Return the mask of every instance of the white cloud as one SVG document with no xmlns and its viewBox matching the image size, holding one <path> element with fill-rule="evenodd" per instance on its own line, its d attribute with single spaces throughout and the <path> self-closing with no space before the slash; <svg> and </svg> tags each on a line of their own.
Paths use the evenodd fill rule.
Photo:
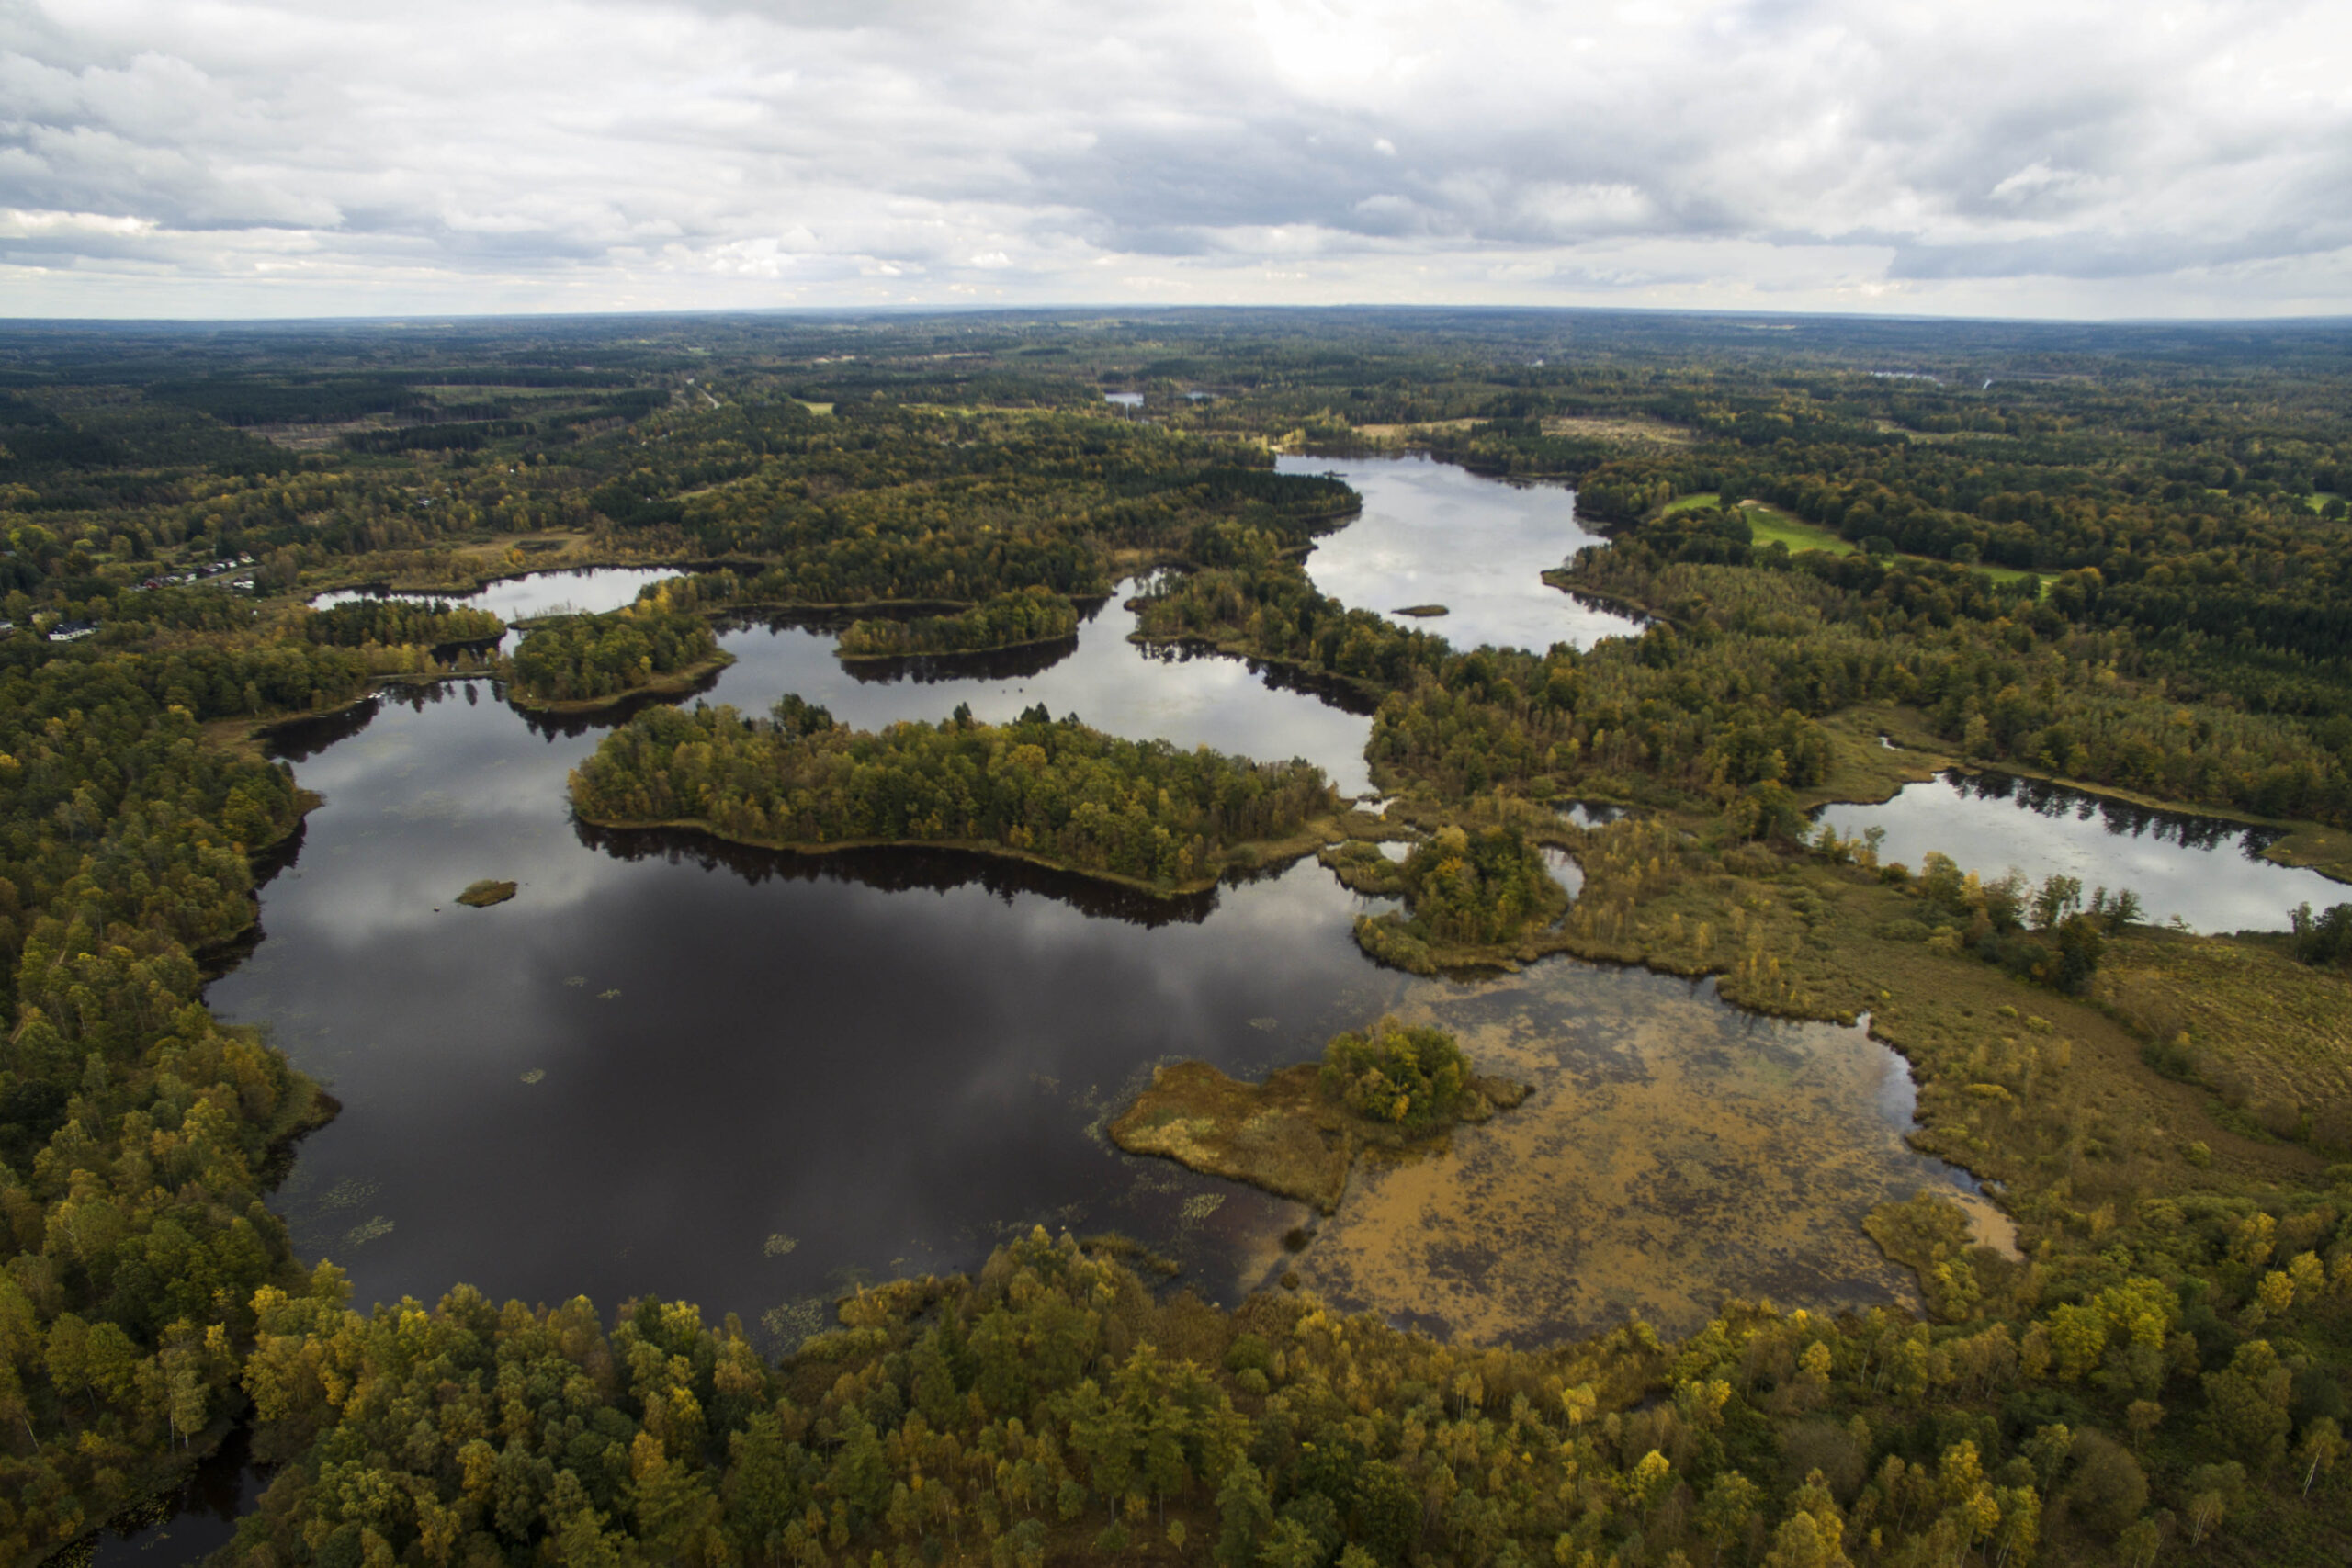
<svg viewBox="0 0 2352 1568">
<path fill-rule="evenodd" d="M 886 279 L 893 299 L 1092 300 L 1446 300 L 2119 314 L 2352 310 L 2352 17 L 2311 0 L 2190 0 L 2157 13 L 2116 2 L 1838 0 L 1547 5 L 1527 0 L 1214 0 L 1142 10 L 1054 0 L 741 3 L 720 0 L 413 0 L 394 10 L 337 0 L 0 0 L 0 313 L 240 314 L 865 303 Z"/>
</svg>

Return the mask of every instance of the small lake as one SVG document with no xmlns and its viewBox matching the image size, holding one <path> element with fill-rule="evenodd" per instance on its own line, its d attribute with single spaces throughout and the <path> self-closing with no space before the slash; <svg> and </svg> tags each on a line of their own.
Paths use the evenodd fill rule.
<svg viewBox="0 0 2352 1568">
<path fill-rule="evenodd" d="M 1352 607 L 1373 609 L 1396 624 L 1438 634 L 1463 651 L 1486 644 L 1543 651 L 1557 641 L 1587 649 L 1602 637 L 1635 634 L 1642 624 L 1632 616 L 1587 603 L 1543 582 L 1542 572 L 1563 566 L 1583 547 L 1605 542 L 1577 523 L 1574 490 L 1559 484 L 1503 482 L 1422 457 L 1340 459 L 1283 456 L 1276 458 L 1279 472 L 1336 475 L 1363 496 L 1362 515 L 1317 544 L 1305 567 L 1317 589 Z M 1447 607 L 1444 616 L 1400 616 L 1400 609 L 1434 604 Z"/>
<path fill-rule="evenodd" d="M 1815 815 L 1844 837 L 1855 839 L 1872 827 L 1885 829 L 1880 857 L 1918 869 L 1928 852 L 1945 853 L 1964 869 L 1993 878 L 2015 867 L 2035 885 L 2052 874 L 2079 878 L 2086 899 L 2097 886 L 2137 892 L 2152 924 L 2177 920 L 2203 932 L 2287 930 L 2291 909 L 2303 901 L 2321 908 L 2352 897 L 2352 889 L 2314 871 L 2283 866 L 2260 857 L 2278 832 L 2232 820 L 2150 808 L 2040 781 L 1995 773 L 1971 773 L 1953 769 L 1933 780 L 1907 785 L 1888 801 L 1875 806 L 1831 805 Z"/>
<path fill-rule="evenodd" d="M 536 731 L 479 682 L 387 699 L 363 726 L 297 762 L 298 777 L 325 795 L 292 863 L 263 890 L 262 942 L 208 997 L 228 1020 L 266 1022 L 300 1066 L 330 1081 L 345 1110 L 305 1144 L 279 1199 L 303 1251 L 344 1263 L 363 1303 L 472 1281 L 495 1297 L 555 1302 L 583 1292 L 606 1305 L 645 1292 L 695 1300 L 791 1340 L 819 1326 L 823 1299 L 857 1278 L 968 1266 L 1030 1224 L 1125 1230 L 1200 1258 L 1192 1235 L 1227 1205 L 1232 1224 L 1250 1196 L 1167 1166 L 1125 1160 L 1093 1132 L 1158 1060 L 1201 1055 L 1246 1071 L 1316 1051 L 1326 1035 L 1385 1007 L 1396 982 L 1358 956 L 1349 925 L 1370 908 L 1311 862 L 1198 898 L 1167 903 L 977 856 L 896 851 L 823 858 L 763 854 L 663 834 L 598 834 L 570 820 L 564 778 L 597 739 Z M 518 880 L 519 897 L 485 911 L 458 907 L 453 895 L 479 875 Z M 1204 1287 L 1231 1291 L 1235 1254 L 1220 1246 Z"/>
</svg>

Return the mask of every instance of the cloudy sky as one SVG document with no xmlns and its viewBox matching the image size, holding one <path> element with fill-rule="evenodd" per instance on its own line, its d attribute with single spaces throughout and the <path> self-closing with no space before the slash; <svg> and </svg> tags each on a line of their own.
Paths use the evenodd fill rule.
<svg viewBox="0 0 2352 1568">
<path fill-rule="evenodd" d="M 2352 312 L 2352 6 L 2342 0 L 1752 0 L 1752 4 L 1469 0 L 0 0 L 0 316 L 248 316 L 661 308 L 1164 302 L 1459 302 L 2085 316 L 2300 314 Z"/>
</svg>

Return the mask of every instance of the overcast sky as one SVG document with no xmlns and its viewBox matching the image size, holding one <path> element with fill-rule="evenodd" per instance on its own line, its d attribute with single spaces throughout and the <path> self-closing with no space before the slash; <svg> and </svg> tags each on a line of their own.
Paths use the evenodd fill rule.
<svg viewBox="0 0 2352 1568">
<path fill-rule="evenodd" d="M 2352 3 L 2292 0 L 1758 0 L 1746 5 L 1303 0 L 0 0 L 0 315 L 238 316 L 905 304 L 1464 302 L 2086 316 L 2352 312 Z"/>
</svg>

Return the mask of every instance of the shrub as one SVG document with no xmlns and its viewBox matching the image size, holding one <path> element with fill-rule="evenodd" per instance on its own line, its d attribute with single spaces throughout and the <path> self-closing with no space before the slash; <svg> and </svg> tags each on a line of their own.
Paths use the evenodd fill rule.
<svg viewBox="0 0 2352 1568">
<path fill-rule="evenodd" d="M 1369 1034 L 1341 1033 L 1327 1044 L 1321 1080 L 1326 1092 L 1339 1099 L 1351 1111 L 1369 1119 L 1406 1127 L 1424 1126 L 1457 1112 L 1469 1088 L 1471 1071 L 1453 1035 L 1432 1027 L 1407 1028 L 1385 1018 Z"/>
</svg>

